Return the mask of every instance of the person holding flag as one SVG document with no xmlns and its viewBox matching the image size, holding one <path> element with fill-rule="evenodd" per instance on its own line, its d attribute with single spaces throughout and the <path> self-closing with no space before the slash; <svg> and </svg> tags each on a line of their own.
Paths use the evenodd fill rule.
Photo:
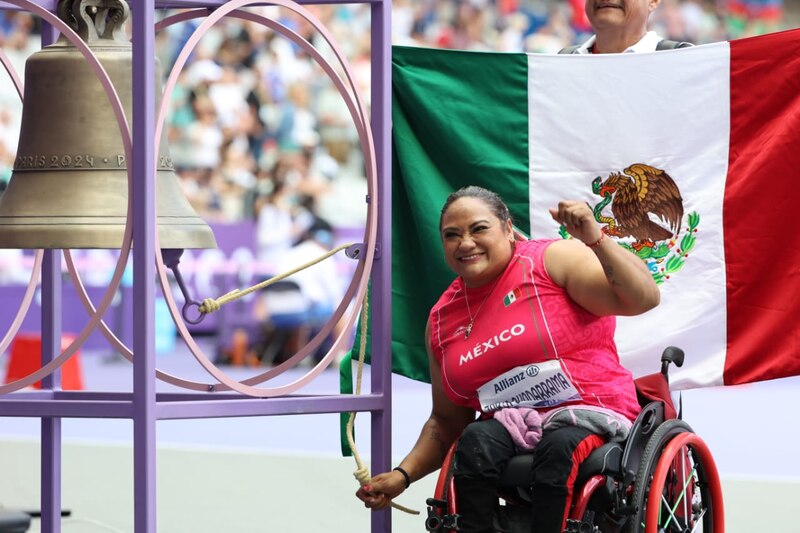
<svg viewBox="0 0 800 533">
<path fill-rule="evenodd" d="M 508 460 L 521 451 L 534 452 L 533 511 L 535 532 L 560 533 L 564 528 L 575 473 L 582 460 L 608 439 L 624 439 L 639 409 L 631 373 L 620 364 L 613 337 L 616 315 L 639 315 L 658 305 L 661 292 L 643 263 L 603 234 L 586 202 L 562 200 L 549 214 L 571 235 L 571 239 L 524 239 L 514 230 L 508 208 L 496 193 L 471 185 L 449 195 L 441 211 L 439 229 L 447 265 L 457 276 L 430 311 L 426 334 L 432 389 L 432 411 L 413 449 L 393 471 L 377 475 L 355 494 L 368 508 L 383 509 L 414 481 L 440 468 L 450 446 L 457 440 L 454 471 L 462 533 L 493 531 L 493 510 L 497 503 L 495 487 Z"/>
<path fill-rule="evenodd" d="M 660 0 L 586 0 L 585 12 L 595 34 L 583 44 L 562 49 L 559 53 L 565 54 L 590 54 L 613 53 L 647 52 L 692 46 L 691 43 L 666 40 L 659 36 L 656 32 L 647 30 L 649 15 L 660 5 Z"/>
</svg>

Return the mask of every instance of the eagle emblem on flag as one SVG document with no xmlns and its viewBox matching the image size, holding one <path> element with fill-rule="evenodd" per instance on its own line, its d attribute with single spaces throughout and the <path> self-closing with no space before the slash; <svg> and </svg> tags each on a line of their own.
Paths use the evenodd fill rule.
<svg viewBox="0 0 800 533">
<path fill-rule="evenodd" d="M 592 191 L 603 199 L 594 208 L 595 218 L 602 224 L 607 224 L 602 230 L 610 236 L 621 237 L 632 237 L 636 240 L 631 244 L 636 251 L 644 247 L 654 247 L 656 242 L 677 238 L 684 211 L 682 197 L 675 181 L 663 170 L 641 163 L 636 163 L 624 169 L 622 173 L 613 172 L 604 180 L 598 176 L 592 183 Z M 610 204 L 613 217 L 604 216 L 601 211 Z"/>
<path fill-rule="evenodd" d="M 602 226 L 602 231 L 612 237 L 616 237 L 618 244 L 636 255 L 646 263 L 656 282 L 662 284 L 683 267 L 689 253 L 695 247 L 700 215 L 695 211 L 687 216 L 685 231 L 681 235 L 684 219 L 684 208 L 682 196 L 676 183 L 666 171 L 643 163 L 633 163 L 621 172 L 612 172 L 605 180 L 598 176 L 592 181 L 592 192 L 602 199 L 592 207 L 595 218 Z M 612 215 L 603 211 L 609 208 Z"/>
</svg>

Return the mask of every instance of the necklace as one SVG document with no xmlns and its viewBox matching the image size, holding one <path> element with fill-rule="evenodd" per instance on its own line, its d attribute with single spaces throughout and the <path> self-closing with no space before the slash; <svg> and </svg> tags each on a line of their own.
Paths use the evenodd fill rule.
<svg viewBox="0 0 800 533">
<path fill-rule="evenodd" d="M 486 302 L 493 292 L 496 286 L 496 283 L 489 292 L 484 298 L 480 305 L 476 311 L 474 317 L 471 312 L 467 290 L 465 285 L 465 290 L 464 295 L 465 301 L 470 319 L 465 331 L 465 339 L 467 339 L 471 333 L 475 321 L 482 308 Z"/>
</svg>

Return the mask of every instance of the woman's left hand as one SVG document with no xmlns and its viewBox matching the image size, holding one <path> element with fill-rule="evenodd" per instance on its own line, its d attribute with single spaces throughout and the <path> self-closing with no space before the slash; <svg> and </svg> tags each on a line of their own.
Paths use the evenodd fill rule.
<svg viewBox="0 0 800 533">
<path fill-rule="evenodd" d="M 593 211 L 586 202 L 570 200 L 560 201 L 557 208 L 550 208 L 549 211 L 553 219 L 560 224 L 564 226 L 570 235 L 587 245 L 591 245 L 599 241 L 603 235 L 599 225 L 595 219 Z"/>
</svg>

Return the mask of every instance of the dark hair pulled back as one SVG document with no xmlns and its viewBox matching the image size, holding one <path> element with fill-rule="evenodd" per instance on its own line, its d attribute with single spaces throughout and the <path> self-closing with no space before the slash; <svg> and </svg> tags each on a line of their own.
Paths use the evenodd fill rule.
<svg viewBox="0 0 800 533">
<path fill-rule="evenodd" d="M 507 206 L 498 194 L 482 187 L 476 186 L 468 186 L 459 189 L 449 195 L 444 204 L 441 211 L 439 228 L 441 229 L 444 215 L 452 203 L 462 198 L 468 197 L 477 199 L 483 201 L 497 218 L 504 224 L 511 219 L 510 213 Z"/>
</svg>

